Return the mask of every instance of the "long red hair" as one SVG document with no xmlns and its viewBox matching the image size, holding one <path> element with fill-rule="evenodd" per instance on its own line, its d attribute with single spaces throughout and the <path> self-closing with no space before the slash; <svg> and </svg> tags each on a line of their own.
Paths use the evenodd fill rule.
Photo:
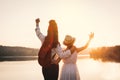
<svg viewBox="0 0 120 80">
<path fill-rule="evenodd" d="M 56 48 L 59 43 L 58 38 L 58 28 L 56 23 L 55 20 L 50 20 L 49 23 L 47 34 L 47 36 L 46 36 L 44 41 L 41 47 L 41 51 L 43 49 L 47 51 L 51 50 L 52 48 Z"/>
</svg>

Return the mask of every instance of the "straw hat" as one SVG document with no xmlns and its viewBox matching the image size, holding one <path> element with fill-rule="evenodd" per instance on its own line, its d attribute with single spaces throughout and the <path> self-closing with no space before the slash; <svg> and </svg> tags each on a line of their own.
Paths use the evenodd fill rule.
<svg viewBox="0 0 120 80">
<path fill-rule="evenodd" d="M 63 44 L 67 46 L 72 45 L 73 45 L 73 44 L 75 40 L 75 38 L 69 35 L 66 35 L 64 40 L 63 43 Z"/>
</svg>

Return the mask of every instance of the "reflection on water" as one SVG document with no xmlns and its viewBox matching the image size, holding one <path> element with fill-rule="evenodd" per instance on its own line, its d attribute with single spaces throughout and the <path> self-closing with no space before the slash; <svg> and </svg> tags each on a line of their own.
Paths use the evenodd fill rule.
<svg viewBox="0 0 120 80">
<path fill-rule="evenodd" d="M 82 60 L 78 60 L 78 64 L 77 62 L 79 69 L 80 75 L 82 80 L 120 80 L 120 64 L 118 63 L 114 63 L 108 62 L 104 63 L 99 61 L 95 61 L 91 59 L 86 59 Z"/>
<path fill-rule="evenodd" d="M 85 59 L 78 59 L 77 63 L 81 79 L 82 80 L 120 80 L 120 64 L 118 63 L 114 63 L 108 62 L 104 63 L 99 61 L 95 61 L 91 59 L 87 58 Z M 41 72 L 41 68 L 38 64 L 36 60 L 32 61 L 18 61 L 4 62 L 0 62 L 0 80 L 28 80 L 26 79 L 33 80 L 43 80 L 43 77 Z M 61 67 L 63 63 L 61 61 L 60 63 L 60 67 Z"/>
</svg>

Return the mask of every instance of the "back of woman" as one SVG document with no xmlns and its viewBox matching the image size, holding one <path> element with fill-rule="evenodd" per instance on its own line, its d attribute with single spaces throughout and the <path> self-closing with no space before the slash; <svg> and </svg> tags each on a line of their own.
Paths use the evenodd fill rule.
<svg viewBox="0 0 120 80">
<path fill-rule="evenodd" d="M 70 57 L 64 58 L 62 60 L 64 64 L 76 64 L 77 58 L 77 52 L 75 51 Z"/>
<path fill-rule="evenodd" d="M 60 80 L 80 80 L 79 72 L 78 71 L 76 63 L 77 59 L 77 55 L 76 50 L 70 57 L 66 58 L 63 59 L 63 63 L 64 63 L 62 67 L 61 72 Z"/>
</svg>

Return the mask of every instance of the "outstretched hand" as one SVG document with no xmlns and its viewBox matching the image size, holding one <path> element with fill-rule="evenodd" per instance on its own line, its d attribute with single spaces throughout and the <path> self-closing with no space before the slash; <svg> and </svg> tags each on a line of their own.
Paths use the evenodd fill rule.
<svg viewBox="0 0 120 80">
<path fill-rule="evenodd" d="M 36 27 L 39 26 L 40 19 L 38 17 L 35 21 L 36 23 Z"/>
<path fill-rule="evenodd" d="M 35 21 L 36 21 L 36 24 L 39 24 L 40 20 L 38 17 Z"/>
<path fill-rule="evenodd" d="M 94 33 L 92 31 L 89 36 L 89 39 L 93 39 L 94 37 Z"/>
</svg>

